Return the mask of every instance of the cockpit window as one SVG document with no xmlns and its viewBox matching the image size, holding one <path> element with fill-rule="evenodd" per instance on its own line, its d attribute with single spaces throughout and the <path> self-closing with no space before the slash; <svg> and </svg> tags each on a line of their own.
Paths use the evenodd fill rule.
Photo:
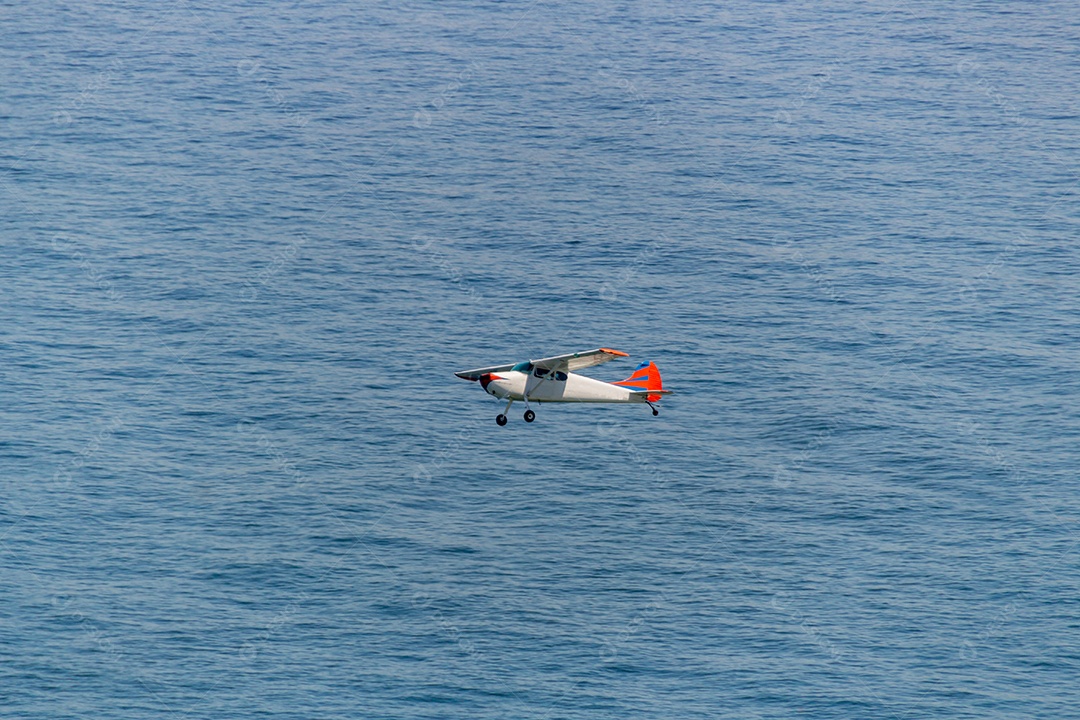
<svg viewBox="0 0 1080 720">
<path fill-rule="evenodd" d="M 567 374 L 560 371 L 555 373 L 556 377 L 554 378 L 559 381 L 566 381 L 567 379 Z"/>
<path fill-rule="evenodd" d="M 547 368 L 537 367 L 534 372 L 534 376 L 538 378 L 543 378 L 547 373 Z"/>
<path fill-rule="evenodd" d="M 533 367 L 532 363 L 527 361 L 516 364 L 510 370 L 527 373 L 531 371 Z"/>
<path fill-rule="evenodd" d="M 533 373 L 535 377 L 552 381 L 558 381 L 563 382 L 567 380 L 567 377 L 566 373 L 559 371 L 551 370 L 541 367 L 536 367 Z"/>
</svg>

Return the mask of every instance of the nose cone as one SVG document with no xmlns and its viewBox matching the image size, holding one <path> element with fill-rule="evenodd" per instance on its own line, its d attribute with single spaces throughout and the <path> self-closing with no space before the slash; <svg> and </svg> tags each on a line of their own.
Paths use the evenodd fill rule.
<svg viewBox="0 0 1080 720">
<path fill-rule="evenodd" d="M 487 391 L 489 383 L 493 380 L 499 380 L 503 379 L 502 377 L 491 373 L 487 373 L 480 376 L 479 381 L 484 390 Z"/>
</svg>

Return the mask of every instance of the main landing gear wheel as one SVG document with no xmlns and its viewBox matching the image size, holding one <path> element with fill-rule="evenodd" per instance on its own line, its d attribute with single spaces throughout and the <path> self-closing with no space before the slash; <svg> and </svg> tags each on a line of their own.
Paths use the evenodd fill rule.
<svg viewBox="0 0 1080 720">
<path fill-rule="evenodd" d="M 507 419 L 506 412 L 508 412 L 510 407 L 513 402 L 512 397 L 507 403 L 505 407 L 503 412 L 496 417 L 496 421 L 499 426 L 505 426 L 507 423 Z"/>
<path fill-rule="evenodd" d="M 534 421 L 535 417 L 535 414 L 531 409 L 526 411 L 524 414 L 524 420 L 530 423 Z"/>
</svg>

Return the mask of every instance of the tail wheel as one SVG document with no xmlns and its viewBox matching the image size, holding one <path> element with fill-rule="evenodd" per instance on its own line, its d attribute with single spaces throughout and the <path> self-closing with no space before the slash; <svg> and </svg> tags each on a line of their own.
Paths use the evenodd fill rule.
<svg viewBox="0 0 1080 720">
<path fill-rule="evenodd" d="M 505 426 L 507 423 L 507 418 L 505 414 L 500 414 L 496 417 L 496 421 L 499 426 Z"/>
<path fill-rule="evenodd" d="M 530 423 L 534 421 L 535 417 L 535 414 L 531 409 L 526 411 L 524 414 L 524 420 Z"/>
</svg>

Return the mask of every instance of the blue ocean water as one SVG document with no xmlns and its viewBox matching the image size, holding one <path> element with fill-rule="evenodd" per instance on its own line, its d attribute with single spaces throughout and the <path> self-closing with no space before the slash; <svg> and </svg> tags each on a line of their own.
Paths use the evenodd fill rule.
<svg viewBox="0 0 1080 720">
<path fill-rule="evenodd" d="M 1080 574 L 1078 208 L 1080 18 L 1070 2 L 557 3 L 533 2 L 219 4 L 185 1 L 8 4 L 0 44 L 0 196 L 3 210 L 0 441 L 0 716 L 16 718 L 1080 718 Z M 656 419 L 642 406 L 540 406 L 536 423 L 494 424 L 500 406 L 452 371 L 603 345 L 633 355 L 589 374 L 620 380 L 642 359 L 655 360 L 674 391 Z"/>
</svg>

